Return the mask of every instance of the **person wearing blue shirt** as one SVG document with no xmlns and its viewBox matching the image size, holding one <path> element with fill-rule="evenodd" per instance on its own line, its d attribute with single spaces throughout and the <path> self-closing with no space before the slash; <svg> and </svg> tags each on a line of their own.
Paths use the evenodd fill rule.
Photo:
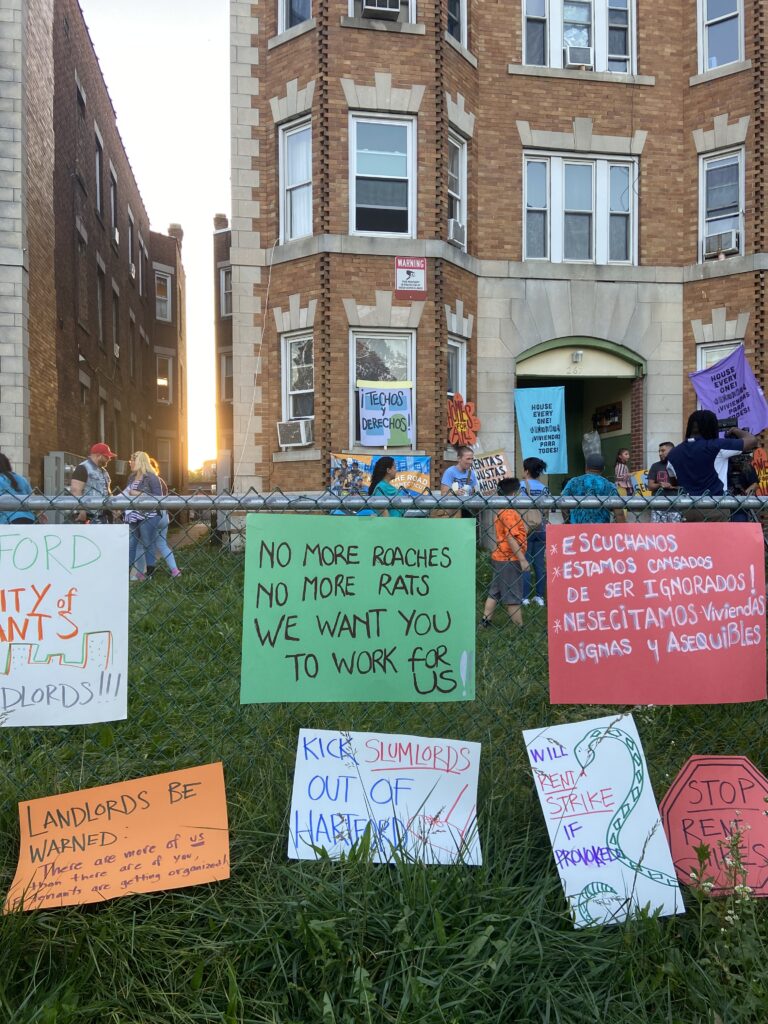
<svg viewBox="0 0 768 1024">
<path fill-rule="evenodd" d="M 562 497 L 620 497 L 619 493 L 615 485 L 604 478 L 605 461 L 600 454 L 590 454 L 586 459 L 584 475 L 572 478 L 563 489 Z M 574 525 L 589 524 L 608 524 L 611 519 L 611 510 L 606 508 L 591 508 L 587 509 L 575 508 L 564 512 L 564 520 L 567 513 L 569 523 Z M 613 517 L 617 523 L 626 523 L 626 514 L 624 509 L 618 508 L 613 511 Z"/>
<path fill-rule="evenodd" d="M 32 493 L 32 488 L 28 481 L 21 475 L 12 471 L 11 463 L 5 454 L 0 453 L 0 493 L 6 493 L 19 497 Z M 35 523 L 36 519 L 34 513 L 24 510 L 0 512 L 0 524 L 29 525 Z"/>
<path fill-rule="evenodd" d="M 445 470 L 441 482 L 441 496 L 451 492 L 455 493 L 459 496 L 471 496 L 478 488 L 478 481 L 472 465 L 473 459 L 473 450 L 467 446 L 460 446 L 457 450 L 457 463 Z"/>
<path fill-rule="evenodd" d="M 528 606 L 532 602 L 544 607 L 546 590 L 545 557 L 546 540 L 545 536 L 547 519 L 546 515 L 542 515 L 541 520 L 534 529 L 532 524 L 528 529 L 527 557 L 535 576 L 535 586 L 533 581 L 531 569 L 523 573 L 523 604 Z M 520 489 L 520 496 L 535 498 L 549 495 L 549 490 L 539 478 L 547 469 L 546 463 L 538 457 L 528 457 L 523 462 L 523 477 Z"/>
</svg>

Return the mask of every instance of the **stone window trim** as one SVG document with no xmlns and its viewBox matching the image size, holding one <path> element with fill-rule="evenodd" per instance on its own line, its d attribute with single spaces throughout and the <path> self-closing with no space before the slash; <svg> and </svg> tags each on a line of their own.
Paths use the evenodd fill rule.
<svg viewBox="0 0 768 1024">
<path fill-rule="evenodd" d="M 474 68 L 478 69 L 478 59 L 472 52 L 459 42 L 445 30 L 444 39 L 449 45 L 453 49 L 458 53 Z"/>
<path fill-rule="evenodd" d="M 573 132 L 565 132 L 531 129 L 529 121 L 516 121 L 521 144 L 527 149 L 564 151 L 594 155 L 605 154 L 620 156 L 638 156 L 642 154 L 648 132 L 637 128 L 631 136 L 593 135 L 593 119 L 589 117 L 575 117 L 573 121 Z"/>
<path fill-rule="evenodd" d="M 79 216 L 76 216 L 75 221 L 75 226 L 77 233 L 82 241 L 87 245 L 88 243 L 88 234 L 84 224 L 82 220 Z"/>
<path fill-rule="evenodd" d="M 84 87 L 80 79 L 77 69 L 75 69 L 74 74 L 77 93 L 80 99 L 84 108 L 87 104 L 87 95 Z"/>
<path fill-rule="evenodd" d="M 91 377 L 84 370 L 80 369 L 79 372 L 79 383 L 83 385 L 86 388 L 90 389 L 91 385 Z"/>
<path fill-rule="evenodd" d="M 406 34 L 421 35 L 426 35 L 426 27 L 424 23 L 414 23 L 387 21 L 367 18 L 359 18 L 341 15 L 340 24 L 342 28 L 382 31 Z"/>
<path fill-rule="evenodd" d="M 723 149 L 741 146 L 746 142 L 750 121 L 750 115 L 743 116 L 733 123 L 729 123 L 730 114 L 726 113 L 717 115 L 713 119 L 713 128 L 708 130 L 702 129 L 694 129 L 692 133 L 697 154 L 711 153 Z"/>
<path fill-rule="evenodd" d="M 689 78 L 689 86 L 695 86 L 752 69 L 752 61 L 748 59 L 728 64 L 700 73 Z"/>
<path fill-rule="evenodd" d="M 376 290 L 376 304 L 372 306 L 364 305 L 353 298 L 343 298 L 343 303 L 349 326 L 355 328 L 363 328 L 409 330 L 418 328 L 425 305 L 424 300 L 397 306 L 393 305 L 394 291 Z"/>
<path fill-rule="evenodd" d="M 276 96 L 271 98 L 269 102 L 274 123 L 277 125 L 301 116 L 310 112 L 313 104 L 315 82 L 312 78 L 303 89 L 298 89 L 298 79 L 294 78 L 286 83 L 286 93 L 282 97 Z"/>
<path fill-rule="evenodd" d="M 457 298 L 455 310 L 447 302 L 444 307 L 446 319 L 446 326 L 448 334 L 469 340 L 472 336 L 474 324 L 474 314 L 464 315 L 464 301 Z"/>
<path fill-rule="evenodd" d="M 584 81 L 624 85 L 649 86 L 655 86 L 657 77 L 650 75 L 628 74 L 612 72 L 600 72 L 584 71 L 577 69 L 555 68 L 510 63 L 507 68 L 508 74 L 535 77 L 566 79 L 574 79 Z"/>
<path fill-rule="evenodd" d="M 458 91 L 455 101 L 447 90 L 445 96 L 449 124 L 455 129 L 468 139 L 473 138 L 476 118 L 474 114 L 466 110 L 465 105 L 465 97 Z"/>
<path fill-rule="evenodd" d="M 696 345 L 722 342 L 741 342 L 745 336 L 751 315 L 749 311 L 737 313 L 736 319 L 728 320 L 726 306 L 711 309 L 711 322 L 705 323 L 699 319 L 694 319 L 690 321 Z"/>
<path fill-rule="evenodd" d="M 283 31 L 274 36 L 267 41 L 267 49 L 270 50 L 294 39 L 316 28 L 316 19 L 313 17 L 297 25 Z"/>
<path fill-rule="evenodd" d="M 317 299 L 309 299 L 306 306 L 301 307 L 301 293 L 295 293 L 289 296 L 287 311 L 280 307 L 273 307 L 273 312 L 277 333 L 281 334 L 310 329 L 314 327 L 317 304 Z"/>
<path fill-rule="evenodd" d="M 345 77 L 340 79 L 341 84 L 348 106 L 352 110 L 408 114 L 418 114 L 426 87 L 415 84 L 405 88 L 392 88 L 392 75 L 387 72 L 374 72 L 374 86 L 359 84 L 350 78 Z"/>
</svg>

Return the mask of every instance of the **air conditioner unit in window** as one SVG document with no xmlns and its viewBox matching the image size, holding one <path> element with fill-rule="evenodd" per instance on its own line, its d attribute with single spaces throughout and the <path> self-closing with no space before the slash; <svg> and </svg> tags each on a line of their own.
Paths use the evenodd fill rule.
<svg viewBox="0 0 768 1024">
<path fill-rule="evenodd" d="M 129 274 L 131 279 L 135 281 L 136 275 L 136 268 L 135 264 L 131 262 L 129 266 Z"/>
<path fill-rule="evenodd" d="M 363 17 L 391 20 L 397 20 L 400 12 L 401 0 L 362 0 L 362 8 L 361 12 Z"/>
<path fill-rule="evenodd" d="M 455 245 L 463 248 L 466 243 L 466 226 L 456 219 L 449 219 L 448 224 L 448 241 Z"/>
<path fill-rule="evenodd" d="M 111 234 L 111 240 L 115 245 L 119 245 L 120 238 L 118 226 L 113 226 Z"/>
<path fill-rule="evenodd" d="M 734 229 L 727 231 L 706 236 L 704 243 L 704 259 L 717 259 L 720 254 L 729 255 L 737 254 L 739 251 L 739 232 Z"/>
<path fill-rule="evenodd" d="M 281 448 L 290 448 L 307 446 L 314 442 L 314 419 L 303 419 L 291 421 L 281 421 L 277 423 L 278 437 L 278 442 Z"/>
<path fill-rule="evenodd" d="M 571 46 L 565 46 L 563 52 L 563 63 L 565 68 L 593 68 L 593 51 L 591 47 Z"/>
</svg>

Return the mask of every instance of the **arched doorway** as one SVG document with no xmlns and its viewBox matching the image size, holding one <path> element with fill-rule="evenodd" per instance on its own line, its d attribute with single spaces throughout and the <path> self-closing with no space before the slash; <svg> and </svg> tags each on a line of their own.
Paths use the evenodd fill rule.
<svg viewBox="0 0 768 1024">
<path fill-rule="evenodd" d="M 585 337 L 567 337 L 541 343 L 522 354 L 516 361 L 516 387 L 565 386 L 566 425 L 568 456 L 568 477 L 583 473 L 582 437 L 596 425 L 600 434 L 607 475 L 611 476 L 617 451 L 628 447 L 635 457 L 631 465 L 632 470 L 644 468 L 635 462 L 643 459 L 643 381 L 646 371 L 645 361 L 634 352 L 613 342 Z M 552 475 L 549 479 L 550 488 L 557 494 L 567 475 Z M 516 471 L 520 472 L 522 460 L 518 434 L 516 446 Z"/>
</svg>

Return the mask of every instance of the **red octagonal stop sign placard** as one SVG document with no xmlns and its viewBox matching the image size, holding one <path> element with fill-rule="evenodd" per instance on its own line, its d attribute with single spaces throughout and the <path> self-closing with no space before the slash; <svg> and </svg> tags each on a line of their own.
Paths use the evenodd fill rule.
<svg viewBox="0 0 768 1024">
<path fill-rule="evenodd" d="M 747 873 L 746 883 L 757 896 L 768 896 L 768 818 L 764 813 L 768 808 L 768 780 L 745 756 L 692 756 L 678 774 L 660 805 L 660 811 L 678 877 L 681 882 L 691 884 L 691 872 L 698 869 L 697 847 L 706 844 L 710 850 L 710 859 L 703 875 L 714 880 L 713 893 L 730 891 L 732 881 L 724 862 L 735 823 L 742 832 L 740 844 L 741 858 Z"/>
</svg>

